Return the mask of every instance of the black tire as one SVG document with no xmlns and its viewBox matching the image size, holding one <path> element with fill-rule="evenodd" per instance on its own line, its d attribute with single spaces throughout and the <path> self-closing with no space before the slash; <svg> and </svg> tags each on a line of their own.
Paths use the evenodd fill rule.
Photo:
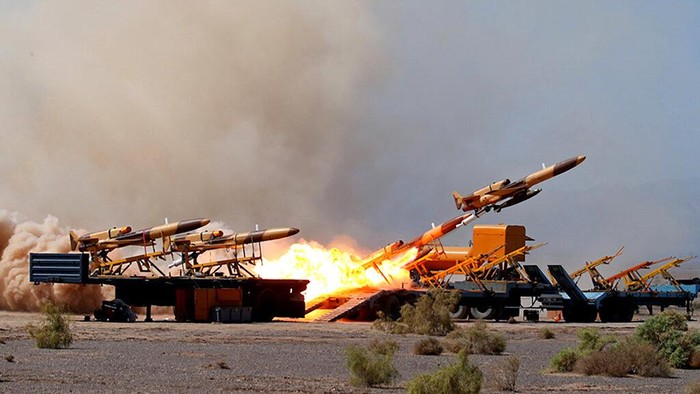
<svg viewBox="0 0 700 394">
<path fill-rule="evenodd" d="M 483 319 L 488 320 L 493 319 L 497 316 L 498 310 L 495 306 L 490 305 L 488 306 L 484 305 L 475 306 L 470 308 L 470 315 L 475 319 Z"/>
<path fill-rule="evenodd" d="M 636 310 L 636 305 L 633 303 L 625 303 L 627 304 L 622 305 L 620 310 L 619 317 L 619 321 L 622 322 L 630 322 L 633 320 Z"/>
<path fill-rule="evenodd" d="M 597 314 L 597 309 L 594 307 L 588 307 L 583 309 L 583 320 L 582 322 L 586 323 L 590 323 L 595 322 L 598 312 Z"/>
<path fill-rule="evenodd" d="M 590 323 L 595 321 L 597 314 L 597 308 L 587 305 L 582 306 L 574 306 L 564 307 L 562 312 L 564 320 L 567 322 Z"/>
<path fill-rule="evenodd" d="M 615 304 L 607 304 L 600 307 L 599 313 L 601 322 L 607 323 L 614 322 L 620 322 L 619 309 L 618 311 L 619 306 Z"/>
<path fill-rule="evenodd" d="M 276 294 L 273 290 L 269 289 L 264 289 L 255 297 L 255 301 L 252 310 L 252 319 L 257 322 L 269 322 L 275 317 L 277 300 Z"/>
<path fill-rule="evenodd" d="M 577 308 L 570 306 L 565 306 L 562 311 L 562 315 L 565 321 L 570 323 L 573 322 L 577 322 L 578 315 L 577 310 Z"/>
<path fill-rule="evenodd" d="M 467 305 L 463 305 L 459 304 L 461 305 L 457 305 L 451 310 L 449 312 L 450 317 L 454 320 L 457 319 L 465 319 L 469 317 L 469 313 L 470 309 Z"/>
</svg>

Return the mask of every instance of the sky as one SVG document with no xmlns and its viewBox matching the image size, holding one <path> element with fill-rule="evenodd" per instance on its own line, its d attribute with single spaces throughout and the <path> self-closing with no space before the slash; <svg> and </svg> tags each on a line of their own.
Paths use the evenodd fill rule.
<svg viewBox="0 0 700 394">
<path fill-rule="evenodd" d="M 363 2 L 287 1 L 241 3 L 237 2 L 0 2 L 0 207 L 34 222 L 53 214 L 63 226 L 93 230 L 128 224 L 135 228 L 192 217 L 209 217 L 241 232 L 255 227 L 300 227 L 300 238 L 327 243 L 340 236 L 353 238 L 362 249 L 373 250 L 397 239 L 408 240 L 457 214 L 451 192 L 466 194 L 505 177 L 513 180 L 572 156 L 585 155 L 588 159 L 574 170 L 543 183 L 541 195 L 476 222 L 523 224 L 531 237 L 549 244 L 533 253 L 528 262 L 576 267 L 626 246 L 621 267 L 645 260 L 699 253 L 700 183 L 696 150 L 700 145 L 700 5 L 696 2 L 579 2 L 531 1 Z M 460 229 L 445 239 L 446 244 L 466 244 L 471 230 Z M 683 268 L 691 275 L 700 276 L 698 261 Z"/>
</svg>

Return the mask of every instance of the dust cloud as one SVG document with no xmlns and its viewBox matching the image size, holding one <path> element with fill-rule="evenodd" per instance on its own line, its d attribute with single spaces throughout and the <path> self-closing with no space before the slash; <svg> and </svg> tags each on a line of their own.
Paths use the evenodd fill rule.
<svg viewBox="0 0 700 394">
<path fill-rule="evenodd" d="M 48 216 L 40 223 L 28 221 L 20 223 L 16 222 L 16 214 L 0 211 L 0 271 L 0 309 L 18 311 L 36 311 L 40 310 L 42 303 L 48 301 L 62 305 L 72 312 L 87 313 L 94 311 L 100 304 L 104 295 L 100 286 L 86 285 L 50 284 L 35 285 L 29 281 L 29 266 L 28 262 L 30 252 L 55 252 L 60 253 L 69 251 L 68 235 L 69 228 L 59 226 L 58 219 L 52 216 Z"/>
</svg>

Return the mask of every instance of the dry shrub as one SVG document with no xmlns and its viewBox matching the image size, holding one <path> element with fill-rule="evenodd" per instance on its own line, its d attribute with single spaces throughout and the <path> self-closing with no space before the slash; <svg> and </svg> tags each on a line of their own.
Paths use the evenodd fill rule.
<svg viewBox="0 0 700 394">
<path fill-rule="evenodd" d="M 403 305 L 401 309 L 401 317 L 397 320 L 398 325 L 393 326 L 391 332 L 400 333 L 408 332 L 423 335 L 432 335 L 443 336 L 454 330 L 455 326 L 450 316 L 449 312 L 457 303 L 459 299 L 459 293 L 452 291 L 448 291 L 438 288 L 430 289 L 417 300 L 415 307 L 408 304 Z"/>
<path fill-rule="evenodd" d="M 27 326 L 28 333 L 36 342 L 37 348 L 45 348 L 52 349 L 67 348 L 72 343 L 73 339 L 68 320 L 62 313 L 62 308 L 57 305 L 47 301 L 42 307 L 42 311 L 44 320 L 39 327 L 32 325 Z"/>
<path fill-rule="evenodd" d="M 414 345 L 414 354 L 419 355 L 439 355 L 443 352 L 443 348 L 439 341 L 434 338 L 428 338 L 421 340 Z"/>
<path fill-rule="evenodd" d="M 574 371 L 586 375 L 605 375 L 615 377 L 619 377 L 626 376 L 628 372 L 628 364 L 626 360 L 618 359 L 612 351 L 596 351 L 579 358 L 574 367 Z"/>
<path fill-rule="evenodd" d="M 489 370 L 489 377 L 488 381 L 497 389 L 503 391 L 515 391 L 517 378 L 520 365 L 520 359 L 515 356 L 509 356 L 491 366 Z"/>
<path fill-rule="evenodd" d="M 480 392 L 483 380 L 483 375 L 480 369 L 476 366 L 469 363 L 467 350 L 463 350 L 457 354 L 457 362 L 442 368 L 431 374 L 426 374 L 420 375 L 409 382 L 407 392 L 411 394 L 435 394 L 444 393 L 467 394 L 475 394 Z"/>
<path fill-rule="evenodd" d="M 229 370 L 230 368 L 230 367 L 226 362 L 222 360 L 223 361 L 217 361 L 216 363 L 210 364 L 206 367 L 209 368 L 215 368 Z"/>
<path fill-rule="evenodd" d="M 553 356 L 550 360 L 549 369 L 554 372 L 572 372 L 578 360 L 579 356 L 578 352 L 575 349 L 567 347 L 568 348 L 564 348 Z"/>
<path fill-rule="evenodd" d="M 606 349 L 592 352 L 580 358 L 576 364 L 575 370 L 586 375 L 605 375 L 615 377 L 621 377 L 631 373 L 646 377 L 669 377 L 671 371 L 665 358 L 657 352 L 654 346 L 638 338 L 628 338 L 623 341 Z"/>
<path fill-rule="evenodd" d="M 693 369 L 699 369 L 700 367 L 700 347 L 696 347 L 691 351 L 689 361 L 689 367 Z"/>
<path fill-rule="evenodd" d="M 393 365 L 393 359 L 394 353 L 381 354 L 372 349 L 355 346 L 350 346 L 346 348 L 347 362 L 351 375 L 350 383 L 354 385 L 368 387 L 391 383 L 398 377 L 398 372 Z"/>
<path fill-rule="evenodd" d="M 381 340 L 377 338 L 373 338 L 368 346 L 369 350 L 370 350 L 378 354 L 385 355 L 393 354 L 399 349 L 399 345 L 396 341 L 392 340 Z"/>
<path fill-rule="evenodd" d="M 696 380 L 689 382 L 685 387 L 684 385 L 683 392 L 686 394 L 696 394 L 700 393 L 700 380 Z"/>
<path fill-rule="evenodd" d="M 546 328 L 543 328 L 539 330 L 538 337 L 541 339 L 551 339 L 555 338 L 555 334 L 550 329 Z"/>
<path fill-rule="evenodd" d="M 412 332 L 410 327 L 409 327 L 404 323 L 394 320 L 383 312 L 378 310 L 377 314 L 377 318 L 372 324 L 373 329 L 394 334 L 408 334 Z M 403 306 L 401 310 L 403 312 Z"/>
<path fill-rule="evenodd" d="M 455 353 L 459 353 L 462 349 L 466 349 L 468 353 L 477 354 L 501 354 L 506 348 L 507 344 L 505 339 L 500 333 L 489 330 L 487 324 L 482 321 L 477 321 L 469 327 L 464 329 L 459 329 L 449 333 L 443 342 L 443 346 L 449 351 Z"/>
</svg>

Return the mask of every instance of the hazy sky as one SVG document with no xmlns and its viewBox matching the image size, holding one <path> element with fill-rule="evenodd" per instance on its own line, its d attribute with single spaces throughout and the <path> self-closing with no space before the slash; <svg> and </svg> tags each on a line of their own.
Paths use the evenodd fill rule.
<svg viewBox="0 0 700 394">
<path fill-rule="evenodd" d="M 621 264 L 699 252 L 700 182 L 696 149 L 700 148 L 700 5 L 696 2 L 351 2 L 186 3 L 172 2 L 72 2 L 0 3 L 0 207 L 37 221 L 52 213 L 66 226 L 94 229 L 127 224 L 138 227 L 163 221 L 206 216 L 242 231 L 254 227 L 296 226 L 304 238 L 326 242 L 339 235 L 349 235 L 370 250 L 400 238 L 408 239 L 457 214 L 450 192 L 467 193 L 503 178 L 515 180 L 546 165 L 578 154 L 588 156 L 581 166 L 541 185 L 544 191 L 534 199 L 478 222 L 526 224 L 529 235 L 550 245 L 533 253 L 531 262 L 576 266 L 626 246 Z M 464 243 L 471 230 L 461 229 L 445 243 Z"/>
</svg>

